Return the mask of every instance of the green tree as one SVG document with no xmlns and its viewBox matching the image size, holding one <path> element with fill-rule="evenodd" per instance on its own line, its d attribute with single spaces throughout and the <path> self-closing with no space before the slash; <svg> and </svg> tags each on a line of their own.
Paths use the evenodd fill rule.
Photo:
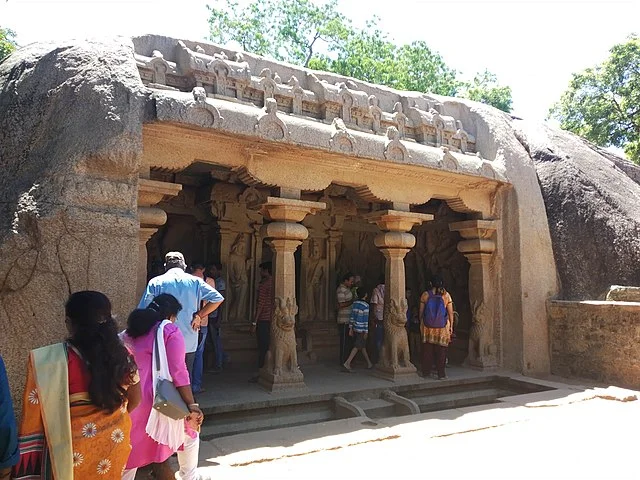
<svg viewBox="0 0 640 480">
<path fill-rule="evenodd" d="M 484 72 L 478 73 L 470 83 L 466 83 L 461 86 L 460 96 L 472 100 L 491 105 L 506 112 L 510 112 L 512 108 L 512 95 L 511 88 L 507 86 L 501 86 L 498 82 L 497 76 L 486 69 Z"/>
<path fill-rule="evenodd" d="M 238 42 L 244 50 L 294 64 L 308 66 L 317 54 L 318 45 L 324 42 L 329 51 L 334 49 L 339 42 L 345 41 L 351 32 L 350 23 L 337 9 L 337 0 L 332 0 L 319 6 L 310 0 L 255 0 L 246 8 L 241 7 L 237 2 L 217 0 L 213 6 L 208 5 L 209 12 L 210 40 L 224 44 L 232 40 Z"/>
<path fill-rule="evenodd" d="M 420 41 L 398 46 L 378 26 L 378 18 L 372 18 L 363 29 L 354 28 L 351 21 L 338 11 L 338 0 L 333 0 L 320 4 L 310 0 L 253 0 L 247 8 L 241 8 L 237 2 L 217 0 L 214 6 L 209 6 L 210 39 L 217 43 L 226 44 L 231 41 L 237 41 L 246 51 L 314 69 L 327 71 L 394 88 L 454 96 L 463 84 L 456 79 L 457 72 L 448 66 L 439 54 L 431 50 L 425 42 Z M 507 87 L 499 87 L 495 75 L 485 72 L 474 87 L 472 99 L 485 102 L 507 111 L 511 109 L 511 90 Z"/>
<path fill-rule="evenodd" d="M 4 60 L 8 56 L 16 49 L 17 45 L 15 41 L 15 32 L 10 29 L 0 27 L 0 62 Z"/>
<path fill-rule="evenodd" d="M 568 88 L 557 103 L 550 109 L 550 117 L 559 120 L 562 128 L 573 132 L 601 146 L 614 146 L 623 148 L 628 157 L 636 163 L 640 164 L 640 38 L 633 34 L 626 41 L 611 48 L 609 57 L 602 63 L 573 75 Z"/>
</svg>

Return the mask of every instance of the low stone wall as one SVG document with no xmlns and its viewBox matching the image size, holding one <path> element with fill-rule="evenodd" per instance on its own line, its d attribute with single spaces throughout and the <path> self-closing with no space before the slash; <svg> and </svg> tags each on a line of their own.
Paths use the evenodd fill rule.
<svg viewBox="0 0 640 480">
<path fill-rule="evenodd" d="M 551 370 L 553 374 L 568 377 L 572 376 L 592 379 L 616 385 L 640 389 L 640 302 L 584 301 L 550 301 L 548 305 L 550 338 L 551 344 Z"/>
</svg>

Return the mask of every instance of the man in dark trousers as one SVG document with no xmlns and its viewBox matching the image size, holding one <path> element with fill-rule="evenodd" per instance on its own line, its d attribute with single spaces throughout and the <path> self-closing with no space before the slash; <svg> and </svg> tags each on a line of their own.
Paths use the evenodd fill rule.
<svg viewBox="0 0 640 480">
<path fill-rule="evenodd" d="M 251 333 L 256 335 L 258 350 L 258 370 L 264 366 L 266 353 L 269 349 L 270 339 L 271 322 L 273 314 L 274 296 L 272 270 L 272 262 L 265 262 L 259 265 L 260 270 L 261 280 L 258 291 L 256 310 L 251 329 Z M 258 381 L 259 375 L 250 378 L 250 382 L 255 383 Z"/>
</svg>

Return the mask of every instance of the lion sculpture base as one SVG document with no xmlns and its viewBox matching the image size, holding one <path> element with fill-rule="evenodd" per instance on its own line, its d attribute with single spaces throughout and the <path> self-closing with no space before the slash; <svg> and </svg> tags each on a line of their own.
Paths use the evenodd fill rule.
<svg viewBox="0 0 640 480">
<path fill-rule="evenodd" d="M 271 338 L 270 347 L 265 359 L 265 366 L 260 370 L 259 384 L 270 391 L 286 390 L 305 387 L 303 375 L 298 366 L 295 332 L 295 316 L 299 310 L 294 299 L 276 297 L 275 301 L 273 317 L 271 324 Z"/>
</svg>

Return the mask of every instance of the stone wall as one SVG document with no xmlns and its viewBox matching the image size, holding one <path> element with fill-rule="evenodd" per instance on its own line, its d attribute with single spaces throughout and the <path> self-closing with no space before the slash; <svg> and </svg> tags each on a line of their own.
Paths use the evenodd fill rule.
<svg viewBox="0 0 640 480">
<path fill-rule="evenodd" d="M 640 388 L 640 303 L 634 302 L 588 301 L 575 302 L 564 301 L 551 301 L 548 305 L 551 345 L 551 370 L 553 374 L 569 377 L 579 377 L 592 379 L 621 386 Z"/>
<path fill-rule="evenodd" d="M 133 59 L 131 43 L 125 39 L 102 41 L 33 44 L 22 49 L 0 64 L 0 278 L 0 351 L 6 363 L 13 396 L 19 408 L 29 350 L 63 340 L 66 336 L 64 304 L 71 292 L 88 289 L 103 291 L 112 301 L 114 314 L 125 320 L 134 302 L 139 224 L 137 219 L 138 171 L 142 147 L 141 128 L 146 97 Z"/>
</svg>

